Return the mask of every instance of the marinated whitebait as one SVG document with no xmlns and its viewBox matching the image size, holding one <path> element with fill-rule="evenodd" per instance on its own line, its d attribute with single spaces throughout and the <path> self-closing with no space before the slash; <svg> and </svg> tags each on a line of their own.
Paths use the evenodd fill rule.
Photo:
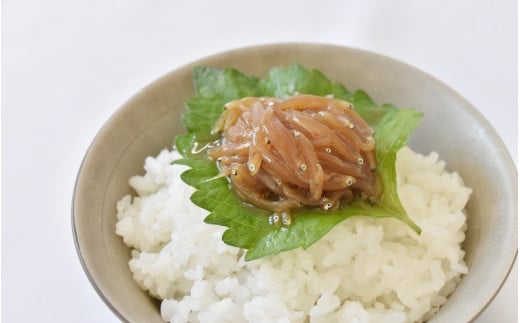
<svg viewBox="0 0 520 323">
<path fill-rule="evenodd" d="M 222 176 L 229 177 L 233 189 L 244 201 L 279 214 L 290 224 L 290 210 L 303 206 L 320 207 L 326 210 L 338 208 L 342 202 L 351 203 L 356 196 L 374 202 L 379 198 L 381 188 L 378 181 L 376 160 L 374 153 L 375 143 L 372 130 L 368 125 L 356 112 L 352 104 L 338 99 L 309 95 L 295 95 L 284 100 L 264 97 L 259 98 L 249 97 L 226 104 L 222 115 L 214 128 L 214 132 L 222 132 L 221 140 L 217 146 L 209 150 L 209 156 L 218 162 Z"/>
</svg>

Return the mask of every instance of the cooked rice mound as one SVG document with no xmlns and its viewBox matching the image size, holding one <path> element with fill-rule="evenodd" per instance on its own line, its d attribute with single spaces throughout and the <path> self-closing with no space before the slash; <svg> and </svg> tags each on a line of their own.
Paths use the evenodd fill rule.
<svg viewBox="0 0 520 323">
<path fill-rule="evenodd" d="M 342 222 L 320 240 L 306 250 L 297 249 L 282 254 L 248 262 L 243 260 L 244 251 L 224 244 L 221 239 L 224 228 L 202 222 L 208 212 L 190 203 L 189 197 L 195 190 L 182 182 L 179 175 L 187 168 L 170 162 L 180 157 L 177 152 L 164 150 L 156 158 L 148 157 L 145 162 L 146 175 L 131 177 L 130 184 L 137 193 L 137 197 L 125 196 L 117 203 L 118 219 L 116 231 L 133 251 L 129 266 L 137 283 L 155 297 L 162 299 L 160 311 L 164 320 L 171 322 L 398 322 L 420 322 L 428 319 L 444 304 L 463 274 L 468 272 L 461 244 L 465 238 L 466 218 L 464 208 L 471 193 L 457 173 L 448 173 L 435 152 L 425 157 L 406 147 L 399 151 L 397 158 L 398 189 L 401 201 L 412 220 L 422 228 L 422 235 L 417 235 L 406 225 L 396 219 L 376 219 L 360 216 Z"/>
</svg>

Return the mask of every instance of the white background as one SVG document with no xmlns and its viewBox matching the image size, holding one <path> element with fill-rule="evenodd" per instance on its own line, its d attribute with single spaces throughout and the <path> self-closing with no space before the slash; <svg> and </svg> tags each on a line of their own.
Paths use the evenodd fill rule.
<svg viewBox="0 0 520 323">
<path fill-rule="evenodd" d="M 401 0 L 286 1 L 278 0 L 245 1 L 105 0 L 77 1 L 53 0 L 3 0 L 2 6 L 2 322 L 117 322 L 116 318 L 98 296 L 86 278 L 76 254 L 71 230 L 70 211 L 75 178 L 83 156 L 97 131 L 123 102 L 148 83 L 175 68 L 207 55 L 242 46 L 276 42 L 298 41 L 328 43 L 356 47 L 387 55 L 415 66 L 443 81 L 473 103 L 500 133 L 516 163 L 517 159 L 517 30 L 517 0 L 476 1 L 464 0 L 409 1 Z M 516 269 L 496 299 L 477 322 L 517 322 L 517 274 Z"/>
</svg>

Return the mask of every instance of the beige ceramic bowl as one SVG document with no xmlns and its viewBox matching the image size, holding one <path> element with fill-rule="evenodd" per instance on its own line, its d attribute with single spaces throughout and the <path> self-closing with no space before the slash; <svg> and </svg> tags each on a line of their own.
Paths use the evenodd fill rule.
<svg viewBox="0 0 520 323">
<path fill-rule="evenodd" d="M 412 137 L 410 143 L 415 150 L 426 153 L 436 150 L 447 163 L 449 169 L 458 171 L 474 191 L 467 208 L 469 215 L 467 237 L 464 245 L 469 271 L 450 298 L 431 322 L 467 322 L 478 316 L 493 298 L 505 280 L 515 259 L 517 250 L 517 172 L 506 148 L 488 122 L 465 100 L 442 83 L 421 71 L 389 58 L 357 49 L 315 44 L 274 44 L 230 51 L 197 61 L 167 74 L 138 93 L 119 109 L 101 130 L 91 145 L 85 157 L 77 180 L 73 204 L 73 229 L 78 253 L 88 277 L 101 297 L 120 319 L 132 322 L 160 322 L 159 303 L 142 291 L 133 280 L 128 267 L 130 252 L 115 233 L 116 213 L 116 201 L 131 191 L 128 185 L 128 177 L 143 173 L 142 166 L 146 156 L 155 155 L 163 148 L 172 146 L 174 135 L 184 132 L 179 118 L 184 109 L 185 100 L 193 96 L 191 68 L 196 65 L 219 67 L 234 67 L 248 74 L 264 76 L 270 68 L 298 62 L 309 68 L 318 68 L 333 80 L 342 83 L 351 90 L 362 89 L 367 91 L 377 103 L 391 102 L 399 106 L 413 107 L 426 114 L 421 124 Z"/>
</svg>

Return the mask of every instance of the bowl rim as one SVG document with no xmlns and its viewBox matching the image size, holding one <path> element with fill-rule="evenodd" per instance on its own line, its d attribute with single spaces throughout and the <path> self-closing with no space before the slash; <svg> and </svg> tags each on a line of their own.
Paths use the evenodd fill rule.
<svg viewBox="0 0 520 323">
<path fill-rule="evenodd" d="M 509 168 L 508 172 L 514 175 L 516 184 L 518 175 L 516 166 L 512 159 L 511 154 L 498 134 L 491 124 L 477 108 L 452 88 L 435 77 L 409 64 L 387 55 L 364 49 L 330 43 L 312 42 L 276 42 L 248 45 L 229 49 L 198 58 L 192 61 L 178 66 L 153 80 L 132 95 L 118 107 L 112 113 L 96 133 L 84 154 L 75 178 L 71 208 L 71 222 L 73 238 L 77 256 L 88 279 L 101 299 L 120 320 L 128 322 L 127 318 L 116 308 L 103 292 L 98 282 L 91 273 L 89 265 L 83 255 L 82 248 L 78 235 L 75 204 L 78 197 L 77 194 L 86 161 L 103 133 L 107 132 L 115 119 L 124 114 L 127 107 L 131 105 L 135 100 L 168 76 L 181 73 L 198 65 L 208 64 L 212 61 L 231 55 L 242 55 L 261 50 L 266 51 L 273 48 L 282 46 L 289 47 L 299 46 L 307 49 L 311 47 L 320 47 L 354 51 L 364 55 L 377 57 L 405 67 L 425 77 L 462 102 L 465 109 L 478 120 L 479 124 L 487 130 L 493 137 L 493 141 L 500 145 L 500 150 L 505 158 Z M 510 275 L 518 256 L 518 245 L 517 228 L 515 228 L 515 246 L 510 250 L 513 254 L 510 263 L 501 275 L 501 282 L 489 299 L 480 310 L 474 314 L 470 321 L 474 320 L 481 315 L 498 294 Z M 517 199 L 514 208 L 518 212 Z M 514 189 L 518 196 L 517 184 Z M 518 214 L 514 220 L 518 224 Z"/>
</svg>

